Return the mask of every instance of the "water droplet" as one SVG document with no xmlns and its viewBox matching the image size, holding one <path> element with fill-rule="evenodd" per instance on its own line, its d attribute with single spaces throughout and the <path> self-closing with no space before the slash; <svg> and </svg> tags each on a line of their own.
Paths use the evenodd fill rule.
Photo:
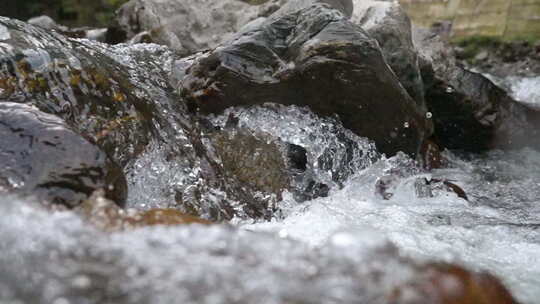
<svg viewBox="0 0 540 304">
<path fill-rule="evenodd" d="M 426 118 L 429 119 L 431 119 L 433 115 L 432 114 L 431 112 L 427 112 L 426 114 Z"/>
</svg>

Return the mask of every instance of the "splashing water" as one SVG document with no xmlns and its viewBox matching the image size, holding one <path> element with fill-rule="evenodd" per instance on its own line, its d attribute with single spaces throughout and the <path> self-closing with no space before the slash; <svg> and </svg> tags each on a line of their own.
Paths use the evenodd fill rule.
<svg viewBox="0 0 540 304">
<path fill-rule="evenodd" d="M 415 268 L 401 258 L 389 242 L 395 244 L 401 253 L 418 261 L 436 260 L 462 263 L 473 269 L 488 270 L 501 277 L 522 303 L 534 303 L 540 295 L 540 268 L 536 262 L 540 248 L 539 193 L 536 180 L 540 170 L 540 152 L 525 150 L 510 153 L 496 152 L 471 159 L 447 153 L 451 167 L 428 174 L 421 172 L 407 156 L 400 154 L 391 158 L 384 158 L 350 178 L 342 190 L 337 190 L 330 196 L 295 205 L 286 218 L 265 223 L 243 224 L 238 229 L 227 225 L 202 226 L 158 227 L 108 234 L 94 230 L 69 211 L 50 214 L 15 198 L 0 198 L 0 210 L 7 220 L 0 221 L 0 271 L 0 298 L 35 303 L 242 303 L 325 302 L 346 303 L 361 301 L 368 303 L 384 303 L 389 293 L 415 276 Z M 443 189 L 433 189 L 431 197 L 418 197 L 417 180 L 426 178 L 450 178 L 468 193 L 469 202 Z M 398 176 L 391 188 L 393 195 L 386 201 L 374 191 L 378 179 L 389 175 Z"/>
<path fill-rule="evenodd" d="M 509 76 L 505 78 L 501 78 L 488 74 L 483 74 L 492 81 L 499 86 L 503 88 L 516 100 L 532 108 L 536 109 L 540 109 L 540 90 L 538 89 L 540 85 L 540 77 L 529 77 L 513 76 Z"/>
<path fill-rule="evenodd" d="M 533 303 L 540 295 L 540 268 L 536 262 L 540 252 L 540 194 L 537 181 L 539 170 L 540 153 L 526 150 L 509 154 L 494 152 L 483 159 L 478 159 L 468 162 L 460 159 L 453 155 L 447 155 L 453 161 L 451 169 L 437 170 L 431 174 L 415 174 L 400 179 L 391 198 L 387 200 L 380 198 L 374 191 L 377 180 L 387 172 L 395 159 L 384 159 L 352 178 L 343 189 L 330 197 L 315 200 L 306 206 L 299 206 L 284 221 L 244 226 L 244 230 L 271 231 L 292 237 L 316 246 L 323 244 L 333 232 L 343 229 L 375 229 L 381 237 L 387 237 L 406 254 L 421 259 L 432 259 L 461 262 L 473 269 L 487 269 L 498 275 L 513 288 L 515 295 L 526 303 Z M 418 197 L 418 179 L 435 179 L 449 178 L 463 188 L 469 197 L 469 202 L 459 197 L 455 193 L 435 190 L 432 197 Z"/>
<path fill-rule="evenodd" d="M 447 152 L 445 156 L 449 161 L 449 167 L 425 173 L 410 159 L 402 154 L 389 158 L 376 154 L 367 141 L 343 130 L 335 120 L 318 118 L 307 110 L 296 107 L 266 105 L 247 109 L 233 108 L 212 119 L 217 126 L 225 127 L 231 115 L 237 118 L 237 126 L 265 132 L 305 148 L 309 153 L 309 165 L 317 177 L 325 182 L 334 181 L 330 196 L 299 204 L 290 196 L 285 196 L 282 205 L 289 207 L 285 217 L 262 223 L 248 224 L 241 222 L 237 225 L 242 230 L 278 239 L 283 237 L 297 241 L 304 246 L 327 252 L 334 242 L 341 242 L 341 232 L 347 231 L 345 239 L 366 250 L 371 239 L 380 245 L 388 241 L 397 246 L 401 253 L 418 261 L 443 261 L 462 264 L 473 270 L 486 270 L 498 275 L 522 303 L 535 303 L 540 296 L 540 267 L 536 261 L 540 255 L 540 193 L 537 180 L 540 175 L 540 152 L 527 149 L 511 152 L 493 151 L 485 155 L 458 155 Z M 354 142 L 357 153 L 350 166 L 341 166 L 339 161 L 331 164 L 329 171 L 320 169 L 318 162 L 328 152 L 330 159 L 344 159 L 347 154 L 346 149 L 331 150 L 341 144 L 336 127 Z M 463 189 L 467 199 L 436 182 L 430 185 L 427 181 L 447 180 Z M 282 245 L 268 244 L 262 250 L 272 257 L 274 252 L 283 250 Z M 390 180 L 386 197 L 377 191 L 380 180 Z M 283 288 L 278 282 L 268 283 L 267 278 L 254 280 L 259 284 L 263 281 L 278 289 Z M 360 258 L 355 261 L 369 268 L 373 260 Z M 356 291 L 347 290 L 343 299 L 352 300 L 350 292 L 357 296 Z M 340 179 L 342 184 L 335 183 L 335 175 L 343 174 Z M 293 287 L 287 293 L 299 286 L 288 281 Z M 403 276 L 409 271 L 405 266 Z M 237 280 L 232 274 L 228 279 Z M 270 261 L 257 261 L 264 264 Z M 366 298 L 374 296 L 363 294 Z"/>
<path fill-rule="evenodd" d="M 1 303 L 301 303 L 387 303 L 388 295 L 418 274 L 414 264 L 426 261 L 444 261 L 463 264 L 472 269 L 489 271 L 499 276 L 523 304 L 535 304 L 540 297 L 540 203 L 540 152 L 527 149 L 509 152 L 493 151 L 484 155 L 459 155 L 447 152 L 448 168 L 426 173 L 403 153 L 387 158 L 377 153 L 372 143 L 351 133 L 334 118 L 320 118 L 305 108 L 265 105 L 244 109 L 234 108 L 210 119 L 215 126 L 226 128 L 232 115 L 238 127 L 261 132 L 307 150 L 307 170 L 310 177 L 331 187 L 328 196 L 299 203 L 289 195 L 283 195 L 286 212 L 268 222 L 248 223 L 242 221 L 210 226 L 147 227 L 131 231 L 104 233 L 85 223 L 73 211 L 53 212 L 41 210 L 31 198 L 0 197 L 0 295 Z M 165 48 L 153 45 L 111 47 L 83 40 L 68 40 L 87 58 L 107 53 L 106 64 L 121 66 L 134 96 L 147 100 L 160 114 L 151 122 L 162 141 L 150 143 L 126 165 L 130 191 L 128 205 L 136 208 L 173 207 L 177 193 L 189 194 L 192 187 L 199 187 L 207 196 L 220 197 L 219 190 L 201 186 L 204 159 L 196 154 L 181 126 L 184 118 L 174 106 L 174 95 L 163 77 L 151 77 L 159 74 L 168 75 L 174 58 Z M 39 70 L 50 54 L 39 52 L 47 45 L 61 49 L 64 41 L 52 38 L 31 42 L 37 53 L 27 54 L 33 69 Z M 534 80 L 512 82 L 515 98 L 537 104 L 538 88 Z M 64 58 L 71 70 L 76 70 L 81 63 L 67 53 Z M 161 60 L 145 60 L 142 68 L 137 56 L 151 55 Z M 71 92 L 63 80 L 50 85 Z M 0 24 L 0 41 L 9 35 Z M 1 42 L 0 49 L 10 53 Z"/>
<path fill-rule="evenodd" d="M 520 78 L 511 80 L 512 85 L 511 88 L 514 98 L 536 109 L 540 109 L 540 93 L 538 89 L 540 85 L 540 77 L 529 77 L 525 78 Z"/>
<path fill-rule="evenodd" d="M 318 181 L 333 187 L 338 186 L 342 183 L 352 174 L 370 165 L 380 156 L 377 152 L 374 143 L 358 136 L 343 127 L 340 121 L 334 118 L 320 118 L 307 108 L 294 106 L 287 106 L 272 104 L 246 108 L 229 108 L 222 116 L 214 117 L 213 121 L 217 126 L 225 127 L 229 118 L 233 115 L 238 121 L 238 127 L 267 133 L 282 140 L 305 148 L 307 152 L 307 170 L 312 172 L 312 177 Z"/>
</svg>

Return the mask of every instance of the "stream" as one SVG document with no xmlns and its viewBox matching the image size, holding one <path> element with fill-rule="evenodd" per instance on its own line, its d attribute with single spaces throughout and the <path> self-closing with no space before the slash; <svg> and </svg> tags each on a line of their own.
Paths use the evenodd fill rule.
<svg viewBox="0 0 540 304">
<path fill-rule="evenodd" d="M 180 59 L 169 49 L 152 44 L 111 46 L 82 39 L 72 39 L 0 17 L 0 50 L 5 76 L 17 72 L 0 90 L 10 101 L 37 105 L 69 122 L 72 128 L 94 138 L 124 170 L 128 188 L 126 207 L 139 210 L 180 207 L 178 201 L 195 203 L 201 216 L 220 222 L 207 225 L 150 226 L 111 232 L 102 231 L 71 210 L 46 211 L 33 197 L 0 196 L 0 300 L 2 304 L 41 303 L 53 304 L 134 303 L 276 303 L 426 303 L 421 292 L 408 283 L 424 276 L 418 265 L 425 263 L 450 263 L 493 274 L 503 282 L 520 304 L 537 304 L 540 296 L 540 152 L 529 148 L 472 154 L 459 151 L 443 151 L 445 166 L 428 172 L 403 152 L 389 158 L 376 149 L 375 143 L 346 129 L 336 115 L 322 118 L 304 106 L 268 104 L 230 107 L 221 114 L 203 114 L 210 128 L 199 128 L 171 84 L 185 76 L 179 65 L 190 63 L 191 57 Z M 292 188 L 275 197 L 262 197 L 271 191 L 250 196 L 271 205 L 256 217 L 243 209 L 232 189 L 251 194 L 256 191 L 226 186 L 218 171 L 220 158 L 209 138 L 221 136 L 216 130 L 261 135 L 255 142 L 265 148 L 285 143 L 306 154 L 301 174 L 290 174 Z M 520 102 L 540 109 L 540 78 L 511 78 L 497 81 Z M 311 197 L 296 197 L 314 185 L 325 185 Z M 451 291 L 461 283 L 443 278 L 441 288 Z M 402 129 L 413 129 L 406 120 Z M 226 128 L 234 120 L 233 131 Z"/>
<path fill-rule="evenodd" d="M 0 210 L 6 220 L 0 221 L 0 297 L 6 303 L 282 303 L 287 301 L 297 303 L 325 302 L 332 303 L 384 303 L 383 294 L 397 282 L 408 279 L 413 271 L 399 259 L 404 257 L 419 261 L 440 261 L 458 263 L 474 270 L 484 270 L 499 276 L 520 302 L 532 304 L 540 297 L 540 183 L 540 152 L 528 149 L 512 151 L 492 151 L 481 156 L 445 151 L 448 167 L 425 173 L 403 153 L 390 158 L 378 155 L 368 140 L 347 133 L 351 140 L 355 140 L 357 152 L 348 166 L 321 170 L 314 159 L 325 153 L 336 161 L 345 153 L 336 146 L 335 132 L 342 127 L 333 119 L 321 120 L 304 108 L 284 107 L 270 110 L 264 107 L 227 110 L 237 114 L 242 125 L 256 127 L 300 145 L 317 148 L 308 159 L 310 170 L 317 179 L 329 182 L 333 173 L 346 175 L 341 185 L 334 183 L 328 196 L 297 204 L 290 194 L 284 192 L 281 213 L 270 221 L 252 221 L 233 219 L 229 225 L 160 227 L 151 227 L 109 234 L 95 230 L 70 211 L 51 214 L 15 197 L 1 197 Z M 130 188 L 128 206 L 145 209 L 144 201 L 158 208 L 167 192 L 147 189 L 164 189 L 187 173 L 169 165 L 150 148 L 137 162 L 152 162 L 129 180 Z M 443 180 L 450 180 L 465 191 L 468 201 L 437 183 L 426 185 L 426 181 Z M 389 179 L 384 197 L 374 189 L 380 178 Z M 513 92 L 517 96 L 535 94 L 525 84 L 518 84 L 528 92 Z M 375 268 L 383 275 L 377 282 L 369 278 Z M 212 118 L 218 124 L 228 113 Z"/>
</svg>

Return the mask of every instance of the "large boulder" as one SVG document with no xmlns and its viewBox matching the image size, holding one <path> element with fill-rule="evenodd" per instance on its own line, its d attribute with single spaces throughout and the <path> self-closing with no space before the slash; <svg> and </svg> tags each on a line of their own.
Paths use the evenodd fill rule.
<svg viewBox="0 0 540 304">
<path fill-rule="evenodd" d="M 219 189 L 218 193 L 227 193 L 221 190 L 226 184 L 219 173 L 219 164 L 207 160 L 206 150 L 200 139 L 200 131 L 187 113 L 182 103 L 177 103 L 178 97 L 168 83 L 167 76 L 174 56 L 167 48 L 154 45 L 126 46 L 110 46 L 85 40 L 69 39 L 62 35 L 7 18 L 0 18 L 0 37 L 2 45 L 0 49 L 0 96 L 3 100 L 34 106 L 44 112 L 59 117 L 77 133 L 94 143 L 125 170 L 130 189 L 135 183 L 133 177 L 143 175 L 143 169 L 136 166 L 138 160 L 154 147 L 159 147 L 160 155 L 154 157 L 148 166 L 152 166 L 161 158 L 166 159 L 168 166 L 177 165 L 185 171 L 193 173 L 174 185 L 173 195 L 165 197 L 172 205 L 175 201 L 174 193 L 187 188 L 199 190 L 202 194 L 189 200 L 185 197 L 178 208 L 182 209 L 183 204 L 209 207 L 197 209 L 206 217 L 217 219 L 233 217 L 233 212 L 228 211 L 226 206 L 230 205 L 226 197 L 217 201 L 215 196 L 209 197 L 210 189 Z M 201 163 L 211 164 L 201 169 Z M 150 184 L 146 176 L 143 183 Z"/>
<path fill-rule="evenodd" d="M 514 148 L 522 146 L 539 146 L 538 135 L 540 123 L 540 113 L 529 108 L 513 100 L 505 91 L 494 84 L 483 75 L 466 70 L 456 63 L 455 57 L 451 47 L 436 35 L 428 30 L 416 29 L 413 32 L 414 43 L 418 50 L 420 58 L 420 66 L 425 88 L 425 96 L 428 110 L 432 113 L 435 127 L 435 139 L 441 145 L 447 148 L 478 152 L 497 147 L 504 148 Z"/>
<path fill-rule="evenodd" d="M 422 141 L 431 134 L 431 125 L 424 112 L 409 95 L 386 63 L 376 40 L 372 39 L 362 28 L 349 21 L 347 17 L 348 11 L 341 1 L 300 1 L 295 4 L 287 4 L 260 24 L 239 33 L 232 39 L 213 50 L 199 54 L 178 63 L 179 67 L 188 67 L 177 77 L 180 94 L 187 100 L 190 110 L 202 113 L 219 113 L 231 106 L 260 104 L 268 102 L 309 106 L 315 113 L 324 116 L 338 115 L 345 127 L 359 135 L 373 139 L 381 152 L 392 154 L 401 151 L 414 155 L 418 152 Z"/>
<path fill-rule="evenodd" d="M 359 25 L 378 42 L 382 50 L 384 57 L 402 84 L 409 94 L 417 103 L 421 109 L 425 109 L 424 94 L 424 89 L 419 67 L 417 53 L 412 40 L 411 23 L 409 18 L 398 2 L 381 0 L 354 0 L 354 12 L 352 16 L 351 21 Z"/>
<path fill-rule="evenodd" d="M 79 133 L 94 142 L 119 164 L 123 166 L 139 154 L 159 130 L 167 130 L 163 126 L 173 123 L 160 115 L 173 94 L 167 91 L 167 85 L 158 81 L 165 73 L 169 51 L 155 46 L 140 48 L 113 47 L 85 40 L 69 39 L 58 33 L 29 25 L 25 23 L 0 17 L 0 26 L 6 29 L 6 38 L 1 41 L 4 47 L 0 48 L 0 99 L 32 105 L 47 113 L 56 115 L 62 119 Z M 141 58 L 141 63 L 135 63 L 135 58 Z M 159 66 L 156 62 L 158 58 L 163 60 Z"/>
<path fill-rule="evenodd" d="M 130 190 L 129 204 L 133 207 L 148 208 L 176 208 L 184 212 L 215 220 L 229 219 L 235 216 L 246 218 L 271 218 L 278 209 L 282 191 L 289 191 L 300 200 L 323 195 L 328 189 L 328 183 L 306 179 L 298 181 L 296 168 L 302 165 L 303 150 L 287 141 L 256 131 L 243 131 L 242 128 L 215 126 L 189 113 L 183 100 L 175 93 L 169 81 L 172 63 L 181 60 L 165 47 L 154 45 L 110 46 L 85 40 L 72 39 L 14 20 L 0 18 L 0 96 L 3 100 L 34 106 L 42 111 L 59 117 L 77 133 L 96 145 L 124 169 Z M 238 147 L 247 147 L 241 152 L 242 158 L 238 159 Z"/>
<path fill-rule="evenodd" d="M 151 42 L 166 45 L 186 55 L 197 51 L 214 47 L 220 43 L 227 40 L 244 25 L 257 18 L 267 16 L 278 8 L 286 0 L 272 0 L 259 6 L 260 2 L 231 0 L 131 0 L 118 10 L 115 24 L 109 31 L 118 33 L 123 32 L 126 39 L 135 38 L 133 42 Z"/>
<path fill-rule="evenodd" d="M 127 195 L 126 180 L 120 167 L 110 160 L 105 153 L 69 128 L 64 121 L 53 115 L 47 114 L 27 105 L 7 102 L 0 102 L 0 165 L 2 169 L 0 173 L 0 193 L 15 193 L 21 195 L 29 195 L 35 197 L 40 201 L 74 207 L 90 196 L 96 189 L 104 189 L 108 197 L 121 206 L 125 203 Z"/>
</svg>

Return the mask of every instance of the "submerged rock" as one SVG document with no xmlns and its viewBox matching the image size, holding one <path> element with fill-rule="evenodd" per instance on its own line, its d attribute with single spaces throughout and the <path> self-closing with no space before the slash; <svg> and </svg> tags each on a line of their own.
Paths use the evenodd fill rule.
<svg viewBox="0 0 540 304">
<path fill-rule="evenodd" d="M 240 33 L 231 40 L 211 51 L 186 59 L 179 66 L 188 66 L 185 77 L 179 77 L 179 89 L 191 110 L 203 113 L 219 113 L 231 106 L 260 104 L 270 102 L 285 104 L 307 105 L 316 113 L 323 116 L 338 115 L 344 126 L 357 134 L 374 140 L 379 150 L 390 155 L 402 150 L 413 155 L 417 153 L 423 140 L 431 134 L 431 124 L 420 107 L 410 98 L 384 60 L 377 42 L 359 27 L 350 22 L 343 12 L 330 6 L 324 1 L 301 1 L 295 4 L 286 5 L 259 25 Z"/>
<path fill-rule="evenodd" d="M 249 22 L 260 17 L 266 16 L 277 9 L 286 0 L 273 0 L 260 6 L 254 6 L 252 2 L 248 3 L 236 0 L 168 0 L 164 1 L 150 0 L 131 0 L 120 8 L 117 13 L 116 25 L 109 30 L 117 32 L 124 32 L 126 38 L 130 39 L 143 32 L 147 33 L 147 39 L 155 43 L 166 45 L 185 54 L 190 54 L 205 49 L 211 48 L 228 39 L 243 26 Z"/>
<path fill-rule="evenodd" d="M 244 129 L 233 130 L 217 131 L 209 134 L 214 149 L 222 164 L 226 176 L 230 179 L 234 179 L 240 185 L 242 190 L 253 193 L 260 193 L 259 197 L 244 208 L 245 212 L 253 217 L 264 217 L 270 220 L 275 212 L 276 206 L 271 206 L 281 199 L 282 191 L 289 190 L 292 184 L 290 175 L 287 171 L 288 167 L 284 156 L 286 147 L 283 143 L 277 142 L 264 134 L 254 134 Z"/>
<path fill-rule="evenodd" d="M 210 224 L 210 222 L 194 216 L 183 213 L 175 209 L 152 209 L 145 211 L 141 211 L 133 209 L 122 209 L 112 201 L 106 198 L 102 189 L 94 192 L 91 196 L 75 209 L 76 213 L 80 215 L 84 220 L 100 230 L 112 232 L 156 225 L 169 226 L 193 224 Z"/>
<path fill-rule="evenodd" d="M 69 128 L 60 118 L 44 113 L 30 106 L 14 103 L 0 102 L 0 165 L 2 169 L 0 173 L 0 193 L 14 193 L 19 195 L 36 197 L 40 202 L 57 204 L 72 207 L 78 205 L 94 191 L 98 189 L 104 189 L 107 196 L 120 206 L 124 205 L 127 195 L 126 180 L 121 168 L 108 158 L 105 153 Z"/>
<path fill-rule="evenodd" d="M 354 174 L 368 167 L 381 157 L 373 142 L 365 138 L 360 137 L 343 127 L 340 121 L 332 117 L 320 118 L 306 107 L 288 106 L 267 103 L 266 104 L 247 107 L 235 107 L 227 109 L 225 113 L 212 119 L 212 123 L 221 128 L 228 129 L 230 133 L 239 130 L 246 130 L 253 134 L 264 134 L 263 138 L 278 144 L 288 172 L 292 181 L 293 191 L 289 189 L 299 200 L 310 199 L 321 196 L 331 188 L 340 188 Z M 235 121 L 233 126 L 230 121 Z"/>
<path fill-rule="evenodd" d="M 308 160 L 308 152 L 304 147 L 288 142 L 274 135 L 259 130 L 242 127 L 229 127 L 213 132 L 208 135 L 214 150 L 224 169 L 224 174 L 232 183 L 240 186 L 236 192 L 256 193 L 251 203 L 243 207 L 244 211 L 252 217 L 263 217 L 269 219 L 277 216 L 280 209 L 279 201 L 283 199 L 282 195 L 285 191 L 291 193 L 295 200 L 300 202 L 322 196 L 327 196 L 329 189 L 332 185 L 325 184 L 310 174 Z"/>
</svg>

